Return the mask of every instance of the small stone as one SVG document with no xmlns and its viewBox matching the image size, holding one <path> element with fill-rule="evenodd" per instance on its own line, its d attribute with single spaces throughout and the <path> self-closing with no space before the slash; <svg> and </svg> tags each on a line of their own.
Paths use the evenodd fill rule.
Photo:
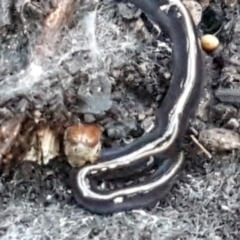
<svg viewBox="0 0 240 240">
<path fill-rule="evenodd" d="M 138 116 L 138 120 L 142 121 L 143 120 L 147 117 L 146 116 L 144 113 L 140 113 Z"/>
<path fill-rule="evenodd" d="M 239 88 L 220 88 L 216 90 L 214 94 L 217 99 L 224 103 L 236 104 L 237 102 L 239 105 L 240 101 L 240 97 Z"/>
<path fill-rule="evenodd" d="M 220 43 L 218 38 L 215 36 L 211 34 L 207 34 L 201 37 L 201 43 L 204 50 L 208 52 L 211 52 L 215 50 L 219 47 Z"/>
<path fill-rule="evenodd" d="M 40 119 L 42 115 L 42 114 L 39 110 L 35 110 L 33 114 L 35 123 L 39 123 Z"/>
<path fill-rule="evenodd" d="M 210 115 L 210 119 L 211 118 L 216 121 L 221 122 L 225 121 L 225 122 L 230 120 L 232 118 L 237 118 L 237 109 L 231 105 L 221 104 L 217 104 L 211 107 Z"/>
<path fill-rule="evenodd" d="M 134 6 L 134 5 L 131 4 L 119 3 L 118 6 L 119 11 L 122 16 L 127 19 L 129 19 L 138 18 L 140 15 L 142 11 Z"/>
<path fill-rule="evenodd" d="M 154 124 L 154 118 L 156 117 L 150 116 L 146 118 L 145 118 L 141 124 L 141 127 L 146 131 L 147 131 L 152 128 L 152 127 Z"/>
<path fill-rule="evenodd" d="M 239 128 L 240 125 L 238 120 L 236 118 L 232 118 L 227 122 L 225 127 L 232 128 L 230 129 L 235 129 Z"/>
<path fill-rule="evenodd" d="M 220 128 L 214 128 L 212 129 L 206 129 L 201 131 L 199 135 L 199 141 L 204 144 L 204 146 L 210 150 L 217 151 L 215 152 L 227 151 L 240 148 L 240 138 L 239 134 L 234 131 L 226 129 Z"/>
<path fill-rule="evenodd" d="M 140 19 L 138 19 L 135 24 L 135 28 L 136 32 L 141 32 L 144 27 L 144 22 Z"/>
<path fill-rule="evenodd" d="M 125 132 L 124 127 L 120 126 L 114 126 L 110 128 L 107 131 L 108 138 L 109 137 L 113 139 L 118 139 L 125 138 L 126 136 L 126 130 Z"/>
<path fill-rule="evenodd" d="M 84 122 L 87 123 L 92 123 L 96 120 L 93 114 L 84 114 Z"/>
</svg>

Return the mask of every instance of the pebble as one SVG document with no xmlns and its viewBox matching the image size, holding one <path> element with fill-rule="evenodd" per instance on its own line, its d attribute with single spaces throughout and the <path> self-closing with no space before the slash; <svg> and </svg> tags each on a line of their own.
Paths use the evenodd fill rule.
<svg viewBox="0 0 240 240">
<path fill-rule="evenodd" d="M 240 91 L 239 87 L 237 88 L 220 88 L 216 90 L 214 94 L 217 99 L 224 103 L 237 104 L 235 103 L 239 104 L 240 102 Z"/>
<path fill-rule="evenodd" d="M 146 131 L 150 129 L 153 125 L 154 123 L 154 118 L 156 117 L 152 116 L 148 116 L 150 117 L 145 118 L 141 124 L 141 127 Z"/>
<path fill-rule="evenodd" d="M 211 106 L 210 117 L 212 119 L 219 122 L 220 120 L 221 124 L 223 122 L 229 121 L 232 118 L 237 118 L 237 116 L 238 110 L 236 108 L 231 105 L 223 104 L 217 104 L 213 106 Z"/>
<path fill-rule="evenodd" d="M 138 116 L 138 120 L 142 121 L 143 120 L 147 117 L 146 116 L 144 113 L 140 113 Z"/>
<path fill-rule="evenodd" d="M 233 129 L 238 129 L 240 126 L 239 121 L 235 118 L 231 118 L 227 123 L 225 126 L 225 127 Z"/>
<path fill-rule="evenodd" d="M 87 113 L 89 114 L 84 114 L 84 122 L 87 123 L 92 123 L 96 121 L 96 119 L 93 114 Z"/>
<path fill-rule="evenodd" d="M 201 37 L 201 41 L 202 47 L 205 51 L 210 52 L 214 51 L 215 50 L 219 47 L 220 43 L 218 38 L 215 36 L 210 34 L 206 34 Z"/>
<path fill-rule="evenodd" d="M 142 12 L 141 10 L 137 8 L 134 5 L 130 4 L 120 3 L 119 2 L 118 7 L 120 13 L 125 19 L 129 19 L 138 18 Z"/>
<path fill-rule="evenodd" d="M 119 139 L 127 137 L 126 131 L 125 130 L 123 126 L 112 126 L 114 127 L 110 127 L 107 131 L 107 134 L 109 138 L 115 139 Z"/>
<path fill-rule="evenodd" d="M 216 152 L 227 151 L 231 150 L 238 149 L 240 148 L 240 138 L 239 134 L 234 131 L 226 129 L 220 128 L 214 128 L 210 129 L 206 129 L 201 131 L 199 135 L 199 141 L 204 144 L 204 146 L 208 149 Z"/>
</svg>

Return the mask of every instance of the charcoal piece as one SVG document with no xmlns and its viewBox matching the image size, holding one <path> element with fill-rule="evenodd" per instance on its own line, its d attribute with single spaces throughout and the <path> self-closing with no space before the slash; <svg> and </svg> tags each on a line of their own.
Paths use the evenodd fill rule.
<svg viewBox="0 0 240 240">
<path fill-rule="evenodd" d="M 13 5 L 13 0 L 0 0 L 0 29 L 6 26 L 6 25 L 10 25 L 12 23 L 11 14 L 11 9 Z"/>
<path fill-rule="evenodd" d="M 222 104 L 212 105 L 211 110 L 210 117 L 215 120 L 227 121 L 231 119 L 232 118 L 236 118 L 237 116 L 237 109 L 231 105 Z"/>
<path fill-rule="evenodd" d="M 123 17 L 124 18 L 129 19 L 138 18 L 142 12 L 141 10 L 137 8 L 134 5 L 130 4 L 120 3 L 119 2 L 118 7 L 120 13 Z"/>
<path fill-rule="evenodd" d="M 219 90 L 215 91 L 215 95 L 217 99 L 218 99 L 222 102 L 227 103 L 240 103 L 240 89 L 236 88 L 237 89 L 225 89 L 221 88 L 223 89 L 217 89 Z"/>
<path fill-rule="evenodd" d="M 80 112 L 85 114 L 87 113 L 96 114 L 100 114 L 104 112 L 109 110 L 112 105 L 112 102 L 110 98 L 111 90 L 111 84 L 106 75 L 102 74 L 97 74 L 94 76 L 90 76 L 89 81 L 88 79 L 87 83 L 83 83 L 79 86 L 78 93 L 79 100 L 80 100 L 82 104 L 80 104 L 79 109 Z"/>
<path fill-rule="evenodd" d="M 221 4 L 216 4 L 210 7 L 209 7 L 203 12 L 202 25 L 205 29 L 204 29 L 206 34 L 209 33 L 209 34 L 213 34 L 219 31 L 222 27 L 224 17 L 224 13 L 220 5 Z"/>
<path fill-rule="evenodd" d="M 115 125 L 117 126 L 114 126 L 108 129 L 107 132 L 108 137 L 110 137 L 112 139 L 119 139 L 126 138 L 127 136 L 126 132 L 123 126 L 119 125 Z"/>
<path fill-rule="evenodd" d="M 90 114 L 85 114 L 84 117 L 84 122 L 88 123 L 92 123 L 95 122 L 96 118 L 95 119 L 94 115 Z"/>
</svg>

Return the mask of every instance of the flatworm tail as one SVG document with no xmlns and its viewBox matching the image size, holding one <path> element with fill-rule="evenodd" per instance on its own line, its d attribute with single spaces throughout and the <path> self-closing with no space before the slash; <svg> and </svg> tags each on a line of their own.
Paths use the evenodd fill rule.
<svg viewBox="0 0 240 240">
<path fill-rule="evenodd" d="M 152 207 L 163 197 L 167 194 L 175 182 L 177 178 L 180 168 L 183 162 L 183 153 L 181 153 L 174 159 L 166 159 L 165 165 L 165 170 L 164 172 L 162 165 L 147 181 L 155 180 L 159 177 L 163 184 L 157 184 L 159 185 L 151 190 L 146 189 L 142 193 L 134 195 L 134 194 L 130 195 L 130 194 L 126 197 L 117 197 L 112 199 L 106 200 L 102 200 L 91 198 L 84 196 L 84 192 L 74 187 L 73 192 L 75 196 L 77 202 L 87 210 L 95 214 L 108 215 L 119 212 L 123 211 L 127 211 L 140 208 L 148 208 Z M 74 185 L 77 180 L 77 175 L 72 175 L 72 181 Z M 98 191 L 95 189 L 96 193 Z"/>
</svg>

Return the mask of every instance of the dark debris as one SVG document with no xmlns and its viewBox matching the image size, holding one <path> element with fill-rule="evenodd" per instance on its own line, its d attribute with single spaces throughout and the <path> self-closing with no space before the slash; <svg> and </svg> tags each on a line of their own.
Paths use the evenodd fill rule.
<svg viewBox="0 0 240 240">
<path fill-rule="evenodd" d="M 24 112 L 31 119 L 35 109 L 42 111 L 50 123 L 54 120 L 54 124 L 70 122 L 77 118 L 92 122 L 98 122 L 105 127 L 105 137 L 104 142 L 106 146 L 118 146 L 124 143 L 126 139 L 139 137 L 143 132 L 142 123 L 153 114 L 157 101 L 161 101 L 169 84 L 171 68 L 170 53 L 164 48 L 156 48 L 157 41 L 147 34 L 142 34 L 142 39 L 137 39 L 134 30 L 135 15 L 131 18 L 129 11 L 124 14 L 129 17 L 127 23 L 119 12 L 117 6 L 108 0 L 104 0 L 98 9 L 98 20 L 97 33 L 99 48 L 93 45 L 94 51 L 90 51 L 88 47 L 89 43 L 82 37 L 83 31 L 77 30 L 79 21 L 89 21 L 94 19 L 94 5 L 88 1 L 82 1 L 75 13 L 74 22 L 62 39 L 64 43 L 58 47 L 54 56 L 42 63 L 45 72 L 32 88 L 30 92 L 23 88 L 24 92 L 12 93 L 11 83 L 19 80 L 19 72 L 29 65 L 29 46 L 34 45 L 35 33 L 29 34 L 29 29 L 25 29 L 20 21 L 13 21 L 13 27 L 8 27 L 0 40 L 2 43 L 0 47 L 1 60 L 0 69 L 0 122 L 20 112 Z M 187 159 L 179 181 L 165 198 L 150 211 L 137 210 L 127 213 L 116 214 L 110 217 L 95 216 L 84 211 L 76 205 L 68 181 L 71 167 L 64 161 L 56 159 L 47 166 L 39 166 L 34 163 L 20 163 L 14 166 L 3 166 L 1 170 L 0 189 L 0 239 L 7 239 L 125 239 L 170 239 L 211 239 L 215 240 L 230 239 L 240 239 L 240 197 L 239 193 L 240 181 L 240 172 L 239 151 L 232 151 L 227 154 L 215 154 L 212 160 L 197 154 L 188 139 L 184 145 Z M 232 59 L 236 62 L 239 58 L 239 50 L 240 20 L 238 7 L 225 6 L 222 1 L 211 1 L 203 16 L 202 32 L 216 33 L 221 37 L 223 49 L 215 55 L 207 55 L 206 68 L 207 72 L 205 90 L 211 95 L 204 118 L 199 117 L 192 122 L 198 130 L 224 127 L 231 118 L 239 119 L 239 108 L 233 98 L 232 102 L 227 104 L 213 94 L 221 89 L 226 88 L 225 92 L 232 96 L 231 89 L 239 89 L 239 70 L 227 60 Z M 104 99 L 94 91 L 94 81 L 99 75 L 105 91 Z M 93 86 L 90 100 L 86 98 L 84 86 L 89 86 Z M 94 103 L 95 98 L 102 102 L 96 111 Z M 69 53 L 68 48 L 71 42 L 74 46 L 75 50 Z M 218 25 L 211 29 L 211 20 Z M 96 58 L 97 50 L 101 51 L 100 58 Z M 4 96 L 1 89 L 9 89 Z M 212 14 L 213 20 L 209 19 L 209 10 Z M 14 19 L 22 19 L 15 14 Z M 85 13 L 92 10 L 91 16 Z M 85 32 L 90 37 L 92 32 Z M 116 24 L 119 28 L 117 32 Z"/>
</svg>

